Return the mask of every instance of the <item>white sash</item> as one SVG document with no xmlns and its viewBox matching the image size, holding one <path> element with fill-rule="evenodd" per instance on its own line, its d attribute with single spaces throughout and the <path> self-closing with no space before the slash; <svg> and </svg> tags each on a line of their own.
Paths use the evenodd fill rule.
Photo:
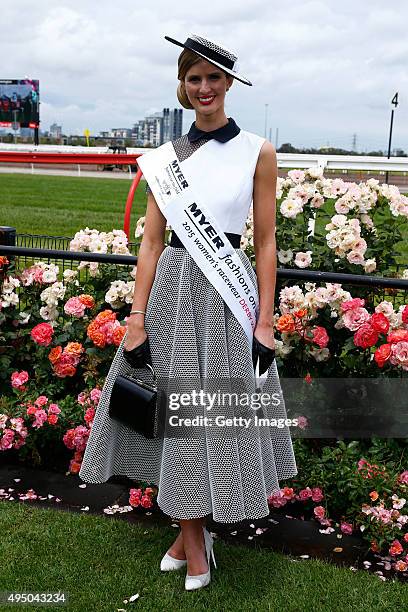
<svg viewBox="0 0 408 612">
<path fill-rule="evenodd" d="M 215 218 L 202 202 L 199 202 L 177 156 L 172 143 L 168 142 L 138 158 L 138 164 L 152 191 L 158 206 L 172 228 L 204 274 L 220 294 L 243 328 L 252 346 L 252 339 L 258 316 L 259 308 L 258 292 L 234 248 L 218 224 Z"/>
</svg>

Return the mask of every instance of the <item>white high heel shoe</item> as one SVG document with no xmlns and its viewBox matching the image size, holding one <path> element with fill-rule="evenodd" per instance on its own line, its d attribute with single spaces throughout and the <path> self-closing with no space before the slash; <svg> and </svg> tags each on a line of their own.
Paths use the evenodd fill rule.
<svg viewBox="0 0 408 612">
<path fill-rule="evenodd" d="M 187 559 L 181 560 L 175 558 L 171 556 L 166 552 L 164 556 L 161 561 L 160 567 L 161 571 L 168 571 L 177 570 L 183 567 L 187 564 Z"/>
<path fill-rule="evenodd" d="M 204 537 L 205 543 L 206 555 L 208 566 L 208 571 L 204 574 L 189 576 L 187 572 L 185 579 L 185 590 L 193 590 L 198 589 L 205 586 L 209 584 L 211 576 L 210 565 L 210 556 L 211 554 L 215 569 L 217 566 L 215 560 L 213 548 L 213 538 L 204 526 L 203 528 Z"/>
</svg>

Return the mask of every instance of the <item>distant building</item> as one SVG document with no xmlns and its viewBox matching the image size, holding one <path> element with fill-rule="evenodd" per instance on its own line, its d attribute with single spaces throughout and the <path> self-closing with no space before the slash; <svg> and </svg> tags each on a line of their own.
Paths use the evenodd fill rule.
<svg viewBox="0 0 408 612">
<path fill-rule="evenodd" d="M 49 135 L 51 138 L 60 139 L 62 135 L 62 126 L 58 125 L 54 123 L 50 126 Z"/>
<path fill-rule="evenodd" d="M 181 137 L 182 133 L 182 128 L 183 120 L 182 109 L 173 108 L 175 109 L 171 110 L 168 108 L 163 108 L 163 141 L 161 144 Z"/>
<path fill-rule="evenodd" d="M 177 138 L 182 135 L 182 109 L 174 109 L 164 108 L 162 112 L 156 112 L 135 123 L 132 129 L 132 136 L 135 146 L 147 146 L 156 147 L 169 141 Z"/>
<path fill-rule="evenodd" d="M 117 138 L 131 138 L 132 132 L 133 131 L 129 128 L 113 128 L 110 132 L 110 137 Z"/>
</svg>

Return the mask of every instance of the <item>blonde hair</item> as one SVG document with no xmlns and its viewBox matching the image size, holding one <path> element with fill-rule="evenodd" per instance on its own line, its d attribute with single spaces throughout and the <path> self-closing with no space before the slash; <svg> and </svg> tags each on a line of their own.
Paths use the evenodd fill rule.
<svg viewBox="0 0 408 612">
<path fill-rule="evenodd" d="M 184 48 L 179 56 L 178 61 L 178 75 L 179 83 L 177 89 L 177 97 L 180 103 L 184 108 L 189 109 L 194 109 L 193 105 L 190 102 L 187 95 L 184 84 L 184 80 L 187 73 L 192 66 L 204 59 L 189 49 Z M 227 78 L 231 76 L 227 73 L 223 71 Z"/>
</svg>

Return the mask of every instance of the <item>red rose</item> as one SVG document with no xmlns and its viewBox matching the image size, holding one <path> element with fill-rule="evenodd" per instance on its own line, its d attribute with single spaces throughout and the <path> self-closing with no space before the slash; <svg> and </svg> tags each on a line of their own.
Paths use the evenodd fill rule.
<svg viewBox="0 0 408 612">
<path fill-rule="evenodd" d="M 374 313 L 371 317 L 369 321 L 369 322 L 375 330 L 381 333 L 385 334 L 388 332 L 390 325 L 389 321 L 386 316 L 382 313 Z"/>
<path fill-rule="evenodd" d="M 354 335 L 354 344 L 361 347 L 365 349 L 375 345 L 379 338 L 379 334 L 368 322 L 361 325 Z"/>
<path fill-rule="evenodd" d="M 391 355 L 391 345 L 389 344 L 384 344 L 377 348 L 377 349 L 374 354 L 374 359 L 379 367 L 382 368 Z"/>
<path fill-rule="evenodd" d="M 47 346 L 51 343 L 53 334 L 53 327 L 48 323 L 44 322 L 37 325 L 31 330 L 31 338 L 38 344 L 43 346 Z"/>
</svg>

